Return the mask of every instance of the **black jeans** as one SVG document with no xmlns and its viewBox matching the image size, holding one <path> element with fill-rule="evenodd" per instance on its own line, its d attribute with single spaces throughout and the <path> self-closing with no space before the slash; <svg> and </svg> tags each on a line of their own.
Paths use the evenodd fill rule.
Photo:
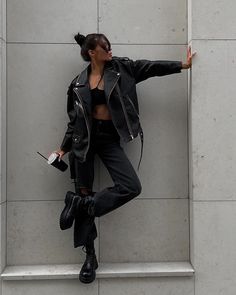
<svg viewBox="0 0 236 295">
<path fill-rule="evenodd" d="M 108 187 L 94 194 L 93 198 L 94 206 L 94 217 L 99 217 L 121 206 L 140 194 L 142 189 L 140 181 L 133 167 L 120 144 L 120 138 L 113 124 L 112 120 L 99 120 L 94 118 L 92 126 L 91 135 L 90 146 L 87 154 L 86 161 L 82 163 L 74 159 L 75 163 L 74 167 L 75 171 L 75 183 L 76 191 L 81 188 L 87 188 L 92 191 L 94 176 L 94 156 L 96 152 L 107 169 L 114 183 L 114 186 Z M 97 235 L 94 220 L 92 219 L 93 224 L 89 231 L 86 235 L 83 228 L 82 240 L 77 238 L 77 241 L 81 240 L 79 243 L 82 244 L 85 240 L 95 238 Z M 79 235 L 79 231 L 76 231 L 75 235 Z"/>
</svg>

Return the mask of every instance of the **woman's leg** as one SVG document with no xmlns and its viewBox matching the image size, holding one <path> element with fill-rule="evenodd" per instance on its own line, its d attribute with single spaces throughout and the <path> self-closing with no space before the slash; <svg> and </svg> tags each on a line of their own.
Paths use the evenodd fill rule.
<svg viewBox="0 0 236 295">
<path fill-rule="evenodd" d="M 75 183 L 75 190 L 80 196 L 85 197 L 88 195 L 91 195 L 93 186 L 94 176 L 94 151 L 92 147 L 90 147 L 87 154 L 86 161 L 82 163 L 75 159 L 74 160 L 74 170 L 75 170 L 73 174 Z M 80 213 L 75 216 L 74 235 L 74 247 L 86 245 L 87 242 L 93 240 L 97 237 L 97 231 L 95 222 L 93 218 L 89 217 L 85 214 Z"/>
<path fill-rule="evenodd" d="M 140 194 L 142 187 L 139 179 L 131 163 L 125 153 L 123 149 L 120 145 L 120 142 L 116 140 L 116 141 L 100 145 L 97 152 L 102 161 L 113 179 L 114 185 L 113 187 L 108 187 L 99 192 L 94 195 L 94 216 L 99 217 L 121 206 L 132 199 Z"/>
<path fill-rule="evenodd" d="M 83 195 L 89 195 L 92 191 L 93 184 L 94 180 L 94 152 L 92 148 L 89 148 L 88 153 L 86 159 L 86 161 L 82 163 L 80 162 L 75 158 L 74 169 L 75 167 L 75 176 L 74 180 L 75 184 L 75 189 L 76 193 Z"/>
<path fill-rule="evenodd" d="M 140 181 L 132 165 L 120 144 L 120 137 L 111 120 L 105 120 L 93 119 L 93 143 L 94 151 L 98 154 L 111 176 L 114 182 L 114 187 L 108 187 L 99 192 L 95 193 L 92 199 L 87 201 L 88 207 L 86 210 L 90 216 L 99 217 L 121 206 L 140 194 L 142 189 Z"/>
</svg>

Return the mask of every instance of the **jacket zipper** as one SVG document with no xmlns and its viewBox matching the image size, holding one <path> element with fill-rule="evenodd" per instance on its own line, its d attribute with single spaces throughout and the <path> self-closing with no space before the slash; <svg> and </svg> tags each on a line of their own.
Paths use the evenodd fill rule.
<svg viewBox="0 0 236 295">
<path fill-rule="evenodd" d="M 77 88 L 73 88 L 73 89 L 77 96 L 81 104 L 81 109 L 83 112 L 83 113 L 85 120 L 87 128 L 88 134 L 88 143 L 86 152 L 84 156 L 84 160 L 86 159 L 86 155 L 88 151 L 90 143 L 90 130 L 89 126 L 88 119 L 87 115 L 84 109 L 84 107 L 81 96 L 80 95 L 77 90 Z"/>
<path fill-rule="evenodd" d="M 119 75 L 113 86 L 109 94 L 108 99 L 108 104 L 109 102 L 109 101 L 111 94 L 119 79 Z"/>
<path fill-rule="evenodd" d="M 139 115 L 133 103 L 128 94 L 127 93 L 127 97 L 133 107 L 134 110 L 138 117 L 139 117 Z"/>
<path fill-rule="evenodd" d="M 125 106 L 120 94 L 120 90 L 119 87 L 117 87 L 118 93 L 120 100 L 120 101 L 122 105 L 123 110 L 125 117 L 127 125 L 129 130 L 129 134 L 130 134 L 132 141 L 134 138 L 134 137 L 130 124 L 126 110 Z"/>
</svg>

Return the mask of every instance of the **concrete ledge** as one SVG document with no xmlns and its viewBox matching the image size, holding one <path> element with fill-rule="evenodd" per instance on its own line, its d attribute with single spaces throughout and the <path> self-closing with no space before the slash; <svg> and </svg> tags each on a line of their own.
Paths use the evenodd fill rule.
<svg viewBox="0 0 236 295">
<path fill-rule="evenodd" d="M 126 277 L 124 278 L 133 277 L 152 277 L 175 276 L 191 276 L 194 274 L 194 270 L 192 266 L 189 262 L 155 262 L 151 263 L 99 263 L 98 269 L 96 271 L 96 278 L 117 278 Z M 7 266 L 1 274 L 1 278 L 4 280 L 30 280 L 53 279 L 74 279 L 78 277 L 82 264 L 62 264 L 58 265 L 29 265 L 11 266 Z"/>
</svg>

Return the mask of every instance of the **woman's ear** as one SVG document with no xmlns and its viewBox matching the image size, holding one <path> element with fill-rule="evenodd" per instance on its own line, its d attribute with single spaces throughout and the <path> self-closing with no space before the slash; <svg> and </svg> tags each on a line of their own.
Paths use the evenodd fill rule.
<svg viewBox="0 0 236 295">
<path fill-rule="evenodd" d="M 90 50 L 92 49 L 88 50 L 88 53 L 90 57 L 94 56 L 95 53 L 94 50 Z"/>
</svg>

